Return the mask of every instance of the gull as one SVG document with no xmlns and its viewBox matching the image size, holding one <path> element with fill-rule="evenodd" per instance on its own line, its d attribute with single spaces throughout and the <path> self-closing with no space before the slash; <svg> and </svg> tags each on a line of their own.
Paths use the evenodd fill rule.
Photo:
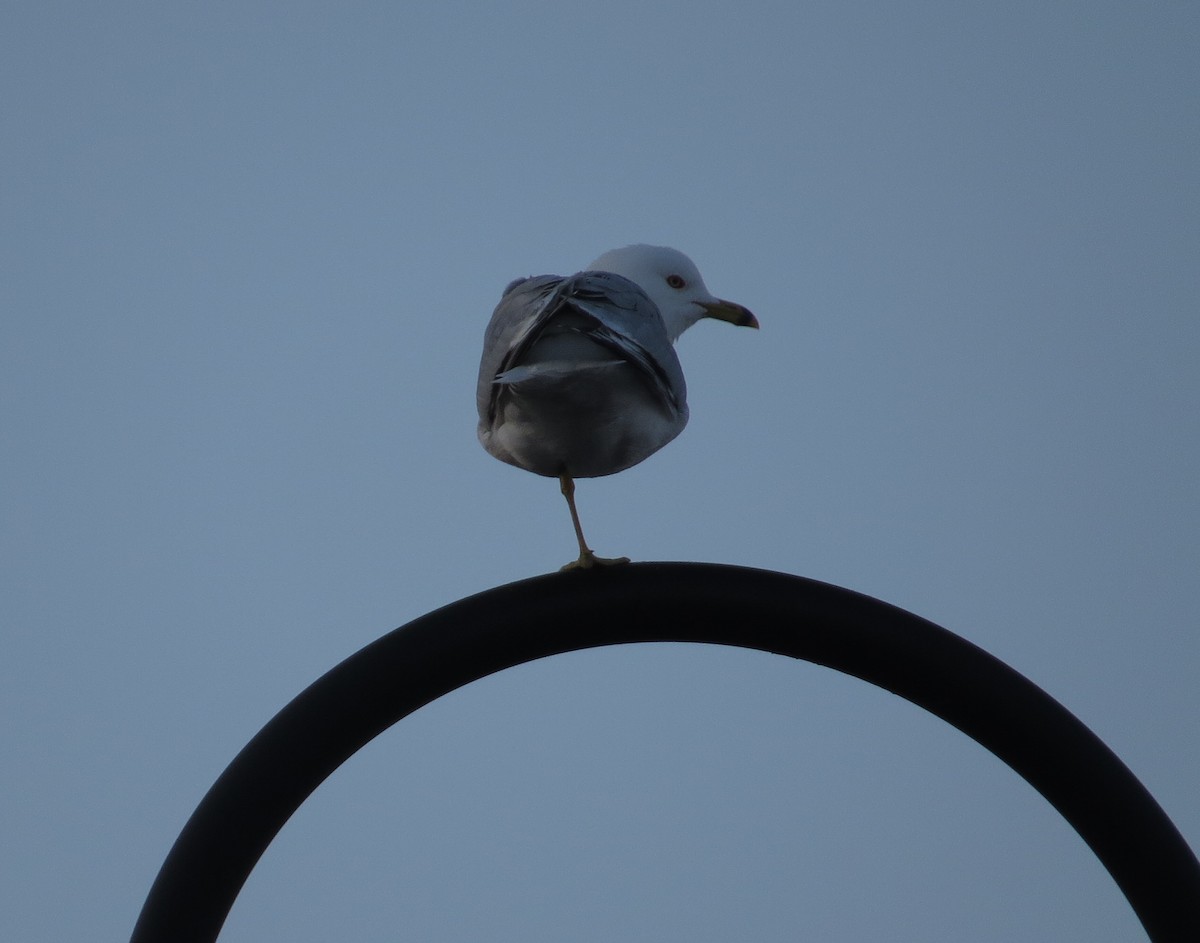
<svg viewBox="0 0 1200 943">
<path fill-rule="evenodd" d="M 598 558 L 586 543 L 574 499 L 575 479 L 611 475 L 643 461 L 676 437 L 689 421 L 685 379 L 673 345 L 682 333 L 704 317 L 757 329 L 758 321 L 746 307 L 711 295 L 694 263 L 678 249 L 634 244 L 601 255 L 583 271 L 568 277 L 548 275 L 516 279 L 507 286 L 486 329 L 477 388 L 478 437 L 485 450 L 502 461 L 546 477 L 557 478 L 568 505 L 579 548 L 579 558 L 561 569 L 583 569 L 628 562 L 628 558 Z"/>
</svg>

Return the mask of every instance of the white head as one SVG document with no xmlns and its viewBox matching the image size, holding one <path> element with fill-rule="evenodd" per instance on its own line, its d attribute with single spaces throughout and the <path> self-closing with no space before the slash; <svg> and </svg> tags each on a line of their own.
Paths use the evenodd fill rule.
<svg viewBox="0 0 1200 943">
<path fill-rule="evenodd" d="M 743 306 L 717 298 L 708 291 L 696 266 L 686 255 L 672 248 L 643 245 L 632 245 L 606 252 L 588 266 L 588 271 L 604 271 L 620 275 L 636 283 L 657 306 L 672 341 L 700 319 L 708 317 L 724 320 L 739 326 L 758 327 L 758 322 L 752 313 Z"/>
</svg>

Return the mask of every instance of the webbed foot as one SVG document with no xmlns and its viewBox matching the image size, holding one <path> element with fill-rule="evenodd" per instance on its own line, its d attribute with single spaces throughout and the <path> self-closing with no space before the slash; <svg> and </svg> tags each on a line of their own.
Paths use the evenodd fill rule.
<svg viewBox="0 0 1200 943">
<path fill-rule="evenodd" d="M 582 570 L 627 564 L 631 561 L 628 557 L 610 558 L 597 557 L 591 550 L 583 550 L 578 559 L 567 564 L 560 568 L 561 572 L 577 570 Z"/>
</svg>

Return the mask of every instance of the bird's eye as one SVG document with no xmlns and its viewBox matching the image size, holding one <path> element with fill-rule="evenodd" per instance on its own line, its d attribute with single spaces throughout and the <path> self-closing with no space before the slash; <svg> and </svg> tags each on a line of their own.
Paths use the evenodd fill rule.
<svg viewBox="0 0 1200 943">
<path fill-rule="evenodd" d="M 686 283 L 684 279 L 677 274 L 672 274 L 666 277 L 667 284 L 674 289 L 681 289 L 685 287 Z"/>
</svg>

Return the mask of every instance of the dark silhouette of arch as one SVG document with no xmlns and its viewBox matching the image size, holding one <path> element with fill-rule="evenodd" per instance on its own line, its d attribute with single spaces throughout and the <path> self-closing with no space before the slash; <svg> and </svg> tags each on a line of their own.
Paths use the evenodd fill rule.
<svg viewBox="0 0 1200 943">
<path fill-rule="evenodd" d="M 1200 863 L 1157 803 L 1118 758 L 1073 715 L 1028 680 L 979 648 L 932 623 L 877 600 L 815 581 L 773 572 L 707 564 L 651 563 L 540 577 L 480 593 L 423 616 L 358 651 L 302 692 L 257 734 L 217 780 L 184 828 L 151 889 L 133 934 L 133 943 L 196 943 L 214 940 L 252 868 L 286 821 L 318 785 L 357 750 L 401 718 L 446 693 L 502 669 L 558 653 L 631 642 L 700 642 L 745 647 L 806 660 L 867 680 L 929 710 L 984 745 L 1035 787 L 1074 827 L 1110 872 L 1155 942 L 1200 940 Z"/>
</svg>

